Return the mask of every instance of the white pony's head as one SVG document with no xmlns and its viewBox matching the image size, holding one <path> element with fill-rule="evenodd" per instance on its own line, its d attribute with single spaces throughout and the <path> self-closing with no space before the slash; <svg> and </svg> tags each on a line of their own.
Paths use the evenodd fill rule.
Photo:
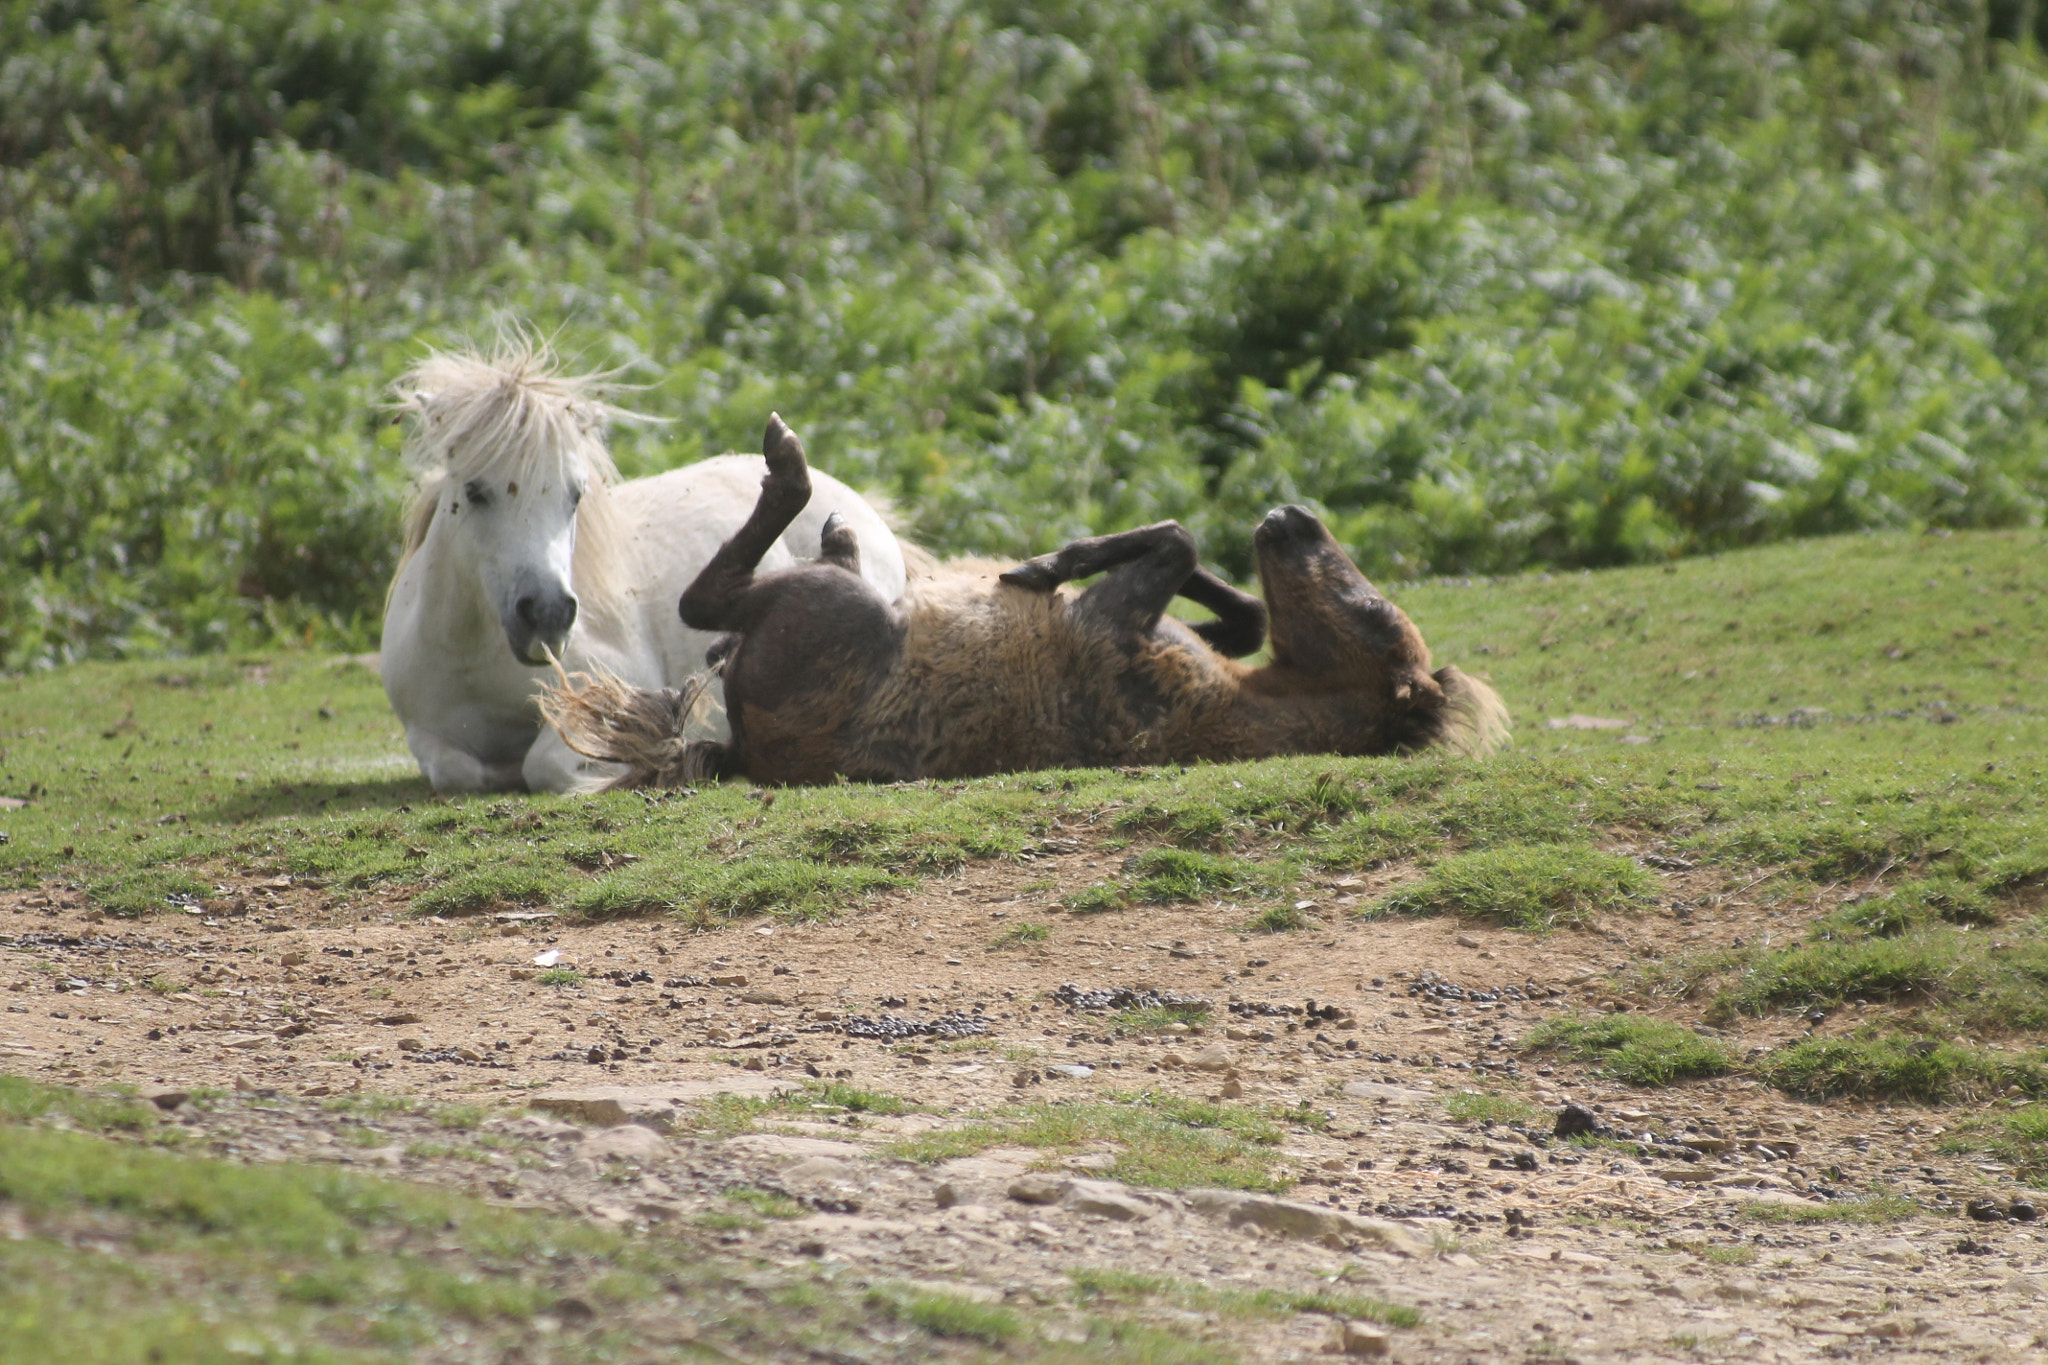
<svg viewBox="0 0 2048 1365">
<path fill-rule="evenodd" d="M 539 666 L 562 652 L 578 615 L 577 572 L 588 557 L 578 555 L 578 526 L 592 521 L 616 472 L 604 444 L 605 427 L 614 410 L 597 395 L 597 377 L 559 375 L 549 347 L 522 335 L 503 339 L 490 355 L 435 352 L 399 380 L 397 408 L 411 419 L 406 454 L 422 475 L 415 507 L 408 519 L 405 553 L 412 553 L 440 517 L 467 547 L 516 660 Z"/>
</svg>

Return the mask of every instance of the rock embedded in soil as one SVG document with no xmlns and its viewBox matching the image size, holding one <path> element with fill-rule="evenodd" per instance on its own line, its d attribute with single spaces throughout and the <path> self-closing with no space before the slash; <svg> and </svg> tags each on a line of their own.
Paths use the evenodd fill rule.
<svg viewBox="0 0 2048 1365">
<path fill-rule="evenodd" d="M 1384 1358 L 1391 1352 L 1391 1341 L 1389 1333 L 1373 1324 L 1346 1320 L 1340 1326 L 1339 1347 L 1344 1354 L 1362 1358 Z"/>
<path fill-rule="evenodd" d="M 1577 1136 L 1594 1134 L 1601 1126 L 1596 1116 L 1588 1109 L 1576 1104 L 1567 1104 L 1557 1116 L 1553 1130 L 1553 1136 L 1559 1139 L 1566 1139 Z"/>
<path fill-rule="evenodd" d="M 636 1160 L 655 1160 L 667 1154 L 671 1147 L 664 1137 L 653 1129 L 637 1123 L 627 1123 L 606 1129 L 587 1138 L 580 1149 L 582 1155 L 598 1158 L 611 1157 Z"/>
<path fill-rule="evenodd" d="M 649 1086 L 606 1086 L 541 1092 L 525 1098 L 526 1105 L 601 1128 L 634 1122 L 662 1134 L 671 1131 L 693 1103 L 723 1094 L 765 1098 L 796 1088 L 793 1082 L 742 1073 L 707 1081 L 679 1081 Z"/>
<path fill-rule="evenodd" d="M 1419 1257 L 1427 1255 L 1431 1248 L 1414 1231 L 1387 1220 L 1359 1217 L 1331 1208 L 1245 1192 L 1214 1189 L 1186 1190 L 1185 1199 L 1195 1212 L 1231 1227 L 1255 1226 L 1279 1235 L 1340 1249 L 1350 1242 L 1368 1243 L 1404 1256 Z"/>
</svg>

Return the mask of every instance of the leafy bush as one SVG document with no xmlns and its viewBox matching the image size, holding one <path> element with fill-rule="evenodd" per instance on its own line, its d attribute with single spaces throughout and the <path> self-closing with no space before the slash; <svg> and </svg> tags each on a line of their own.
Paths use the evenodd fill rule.
<svg viewBox="0 0 2048 1365">
<path fill-rule="evenodd" d="M 845 7 L 805 14 L 759 6 L 565 0 L 290 7 L 268 0 L 122 5 L 11 0 L 0 9 L 0 668 L 286 639 L 373 645 L 403 479 L 377 396 L 423 345 L 486 332 L 501 309 L 533 320 L 674 424 L 619 432 L 622 465 L 642 474 L 751 441 L 769 405 L 791 415 L 829 471 L 894 495 L 938 549 L 1028 554 L 1080 534 L 1178 516 L 1229 573 L 1249 574 L 1249 527 L 1275 501 L 1315 501 L 1370 572 L 1400 575 L 1627 562 L 1865 526 L 2040 524 L 2048 494 L 2048 238 L 2037 230 L 2048 156 L 2039 8 L 1996 2 L 1983 17 L 1923 0 L 1670 8 L 1443 7 L 1288 0 L 1249 11 L 1217 2 Z"/>
</svg>

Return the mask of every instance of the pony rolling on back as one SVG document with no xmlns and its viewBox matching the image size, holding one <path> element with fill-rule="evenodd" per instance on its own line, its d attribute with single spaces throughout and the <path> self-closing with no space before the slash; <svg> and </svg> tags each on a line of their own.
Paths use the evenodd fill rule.
<svg viewBox="0 0 2048 1365">
<path fill-rule="evenodd" d="M 406 518 L 403 556 L 387 600 L 381 666 L 385 687 L 422 771 L 438 791 L 496 789 L 568 790 L 603 779 L 541 722 L 535 702 L 550 655 L 651 689 L 674 685 L 704 670 L 704 653 L 715 637 L 678 622 L 671 603 L 748 515 L 764 468 L 759 457 L 727 455 L 641 480 L 616 485 L 603 434 L 612 413 L 589 380 L 556 373 L 545 348 L 513 340 L 491 355 L 434 354 L 402 379 L 400 408 L 411 419 L 407 453 L 422 474 Z M 791 545 L 814 551 L 827 515 L 839 514 L 859 540 L 868 584 L 893 601 L 906 581 L 901 547 L 878 513 L 845 485 L 821 476 L 814 505 L 790 524 Z M 766 547 L 764 563 L 778 568 L 795 562 L 793 549 L 777 542 Z"/>
<path fill-rule="evenodd" d="M 758 560 L 810 496 L 804 453 L 794 434 L 775 417 L 765 439 L 768 472 L 752 515 L 681 595 L 680 616 L 694 628 L 732 632 L 723 671 L 731 741 L 689 740 L 677 724 L 689 698 L 588 677 L 549 691 L 542 708 L 578 752 L 626 767 L 620 785 L 682 783 L 730 773 L 766 783 L 954 778 L 1025 769 L 1243 759 L 1295 753 L 1382 754 L 1434 746 L 1484 754 L 1506 741 L 1508 716 L 1492 689 L 1452 667 L 1432 670 L 1427 645 L 1408 618 L 1366 581 L 1314 515 L 1295 505 L 1275 509 L 1257 528 L 1255 543 L 1265 602 L 1231 588 L 1198 565 L 1193 539 L 1175 522 L 1077 542 L 1012 568 L 970 561 L 952 564 L 916 581 L 894 606 L 860 579 L 861 547 L 846 524 L 827 521 L 818 562 L 762 575 Z M 1217 619 L 1190 627 L 1164 614 L 1175 595 L 1206 605 Z M 1233 661 L 1264 644 L 1270 626 L 1271 662 L 1257 669 Z M 1100 572 L 1104 578 L 1078 594 L 1062 585 Z"/>
</svg>

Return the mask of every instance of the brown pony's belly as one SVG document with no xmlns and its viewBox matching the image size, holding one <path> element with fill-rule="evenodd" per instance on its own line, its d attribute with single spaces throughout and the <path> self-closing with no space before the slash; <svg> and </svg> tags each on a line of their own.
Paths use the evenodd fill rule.
<svg viewBox="0 0 2048 1365">
<path fill-rule="evenodd" d="M 1133 653 L 1084 633 L 1055 629 L 1024 636 L 1018 631 L 940 660 L 914 650 L 886 697 L 878 697 L 862 745 L 874 768 L 901 777 L 966 778 L 1005 772 L 1163 762 L 1201 755 L 1180 753 L 1215 703 L 1222 661 L 1192 636 L 1168 628 Z"/>
</svg>

